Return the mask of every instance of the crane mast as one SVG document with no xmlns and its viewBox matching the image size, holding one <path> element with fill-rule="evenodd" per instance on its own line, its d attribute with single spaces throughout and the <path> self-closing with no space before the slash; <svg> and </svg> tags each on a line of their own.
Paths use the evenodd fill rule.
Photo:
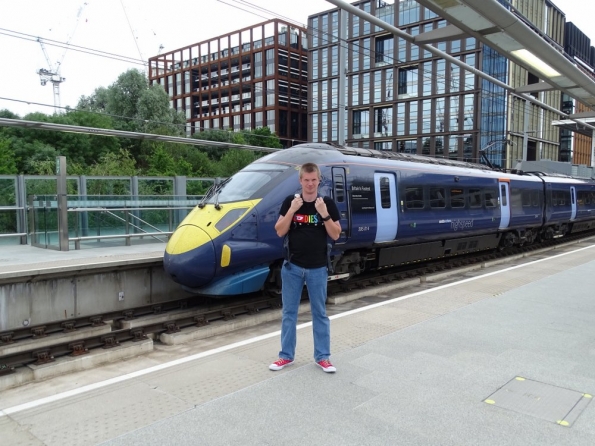
<svg viewBox="0 0 595 446">
<path fill-rule="evenodd" d="M 77 14 L 75 26 L 66 43 L 66 48 L 61 60 L 56 63 L 55 66 L 52 64 L 42 39 L 37 37 L 37 40 L 41 47 L 47 63 L 48 68 L 42 68 L 37 71 L 37 73 L 40 77 L 41 85 L 44 86 L 49 82 L 51 83 L 53 88 L 54 108 L 55 113 L 59 113 L 61 109 L 60 94 L 60 84 L 66 80 L 65 78 L 60 75 L 60 70 L 62 62 L 67 51 L 73 36 L 76 31 L 80 18 L 82 12 L 87 5 L 86 1 L 79 9 Z"/>
<path fill-rule="evenodd" d="M 60 110 L 60 84 L 65 81 L 65 78 L 60 75 L 60 64 L 58 63 L 55 68 L 53 68 L 45 47 L 42 40 L 38 37 L 37 41 L 39 42 L 47 62 L 50 69 L 41 68 L 37 72 L 40 77 L 41 85 L 44 86 L 49 82 L 53 85 L 54 110 L 57 114 Z"/>
</svg>

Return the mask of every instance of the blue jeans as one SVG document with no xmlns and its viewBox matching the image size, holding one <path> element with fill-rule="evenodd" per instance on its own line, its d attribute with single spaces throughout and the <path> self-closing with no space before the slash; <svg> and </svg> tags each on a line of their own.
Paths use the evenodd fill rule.
<svg viewBox="0 0 595 446">
<path fill-rule="evenodd" d="M 293 360 L 295 356 L 296 342 L 296 329 L 299 305 L 304 284 L 306 284 L 308 292 L 312 317 L 314 348 L 314 358 L 316 362 L 330 357 L 330 322 L 326 314 L 327 282 L 328 276 L 327 267 L 313 268 L 303 268 L 285 261 L 281 271 L 282 285 L 282 305 L 281 351 L 279 353 L 279 358 Z"/>
</svg>

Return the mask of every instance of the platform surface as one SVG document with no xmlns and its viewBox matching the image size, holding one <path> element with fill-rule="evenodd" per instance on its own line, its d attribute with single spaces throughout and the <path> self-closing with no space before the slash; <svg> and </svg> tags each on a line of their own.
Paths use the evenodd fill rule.
<svg viewBox="0 0 595 446">
<path fill-rule="evenodd" d="M 99 265 L 153 261 L 163 259 L 166 243 L 160 242 L 137 244 L 125 246 L 122 241 L 121 245 L 113 245 L 91 249 L 60 251 L 35 247 L 28 245 L 6 245 L 0 246 L 0 279 L 28 275 L 34 273 L 39 274 L 61 270 L 67 271 L 73 269 L 87 269 Z"/>
<path fill-rule="evenodd" d="M 426 283 L 404 294 L 378 287 L 366 298 L 368 307 L 331 309 L 333 362 L 339 371 L 328 375 L 313 364 L 311 327 L 307 315 L 300 317 L 296 364 L 276 373 L 267 369 L 279 350 L 278 322 L 227 335 L 171 348 L 161 347 L 141 358 L 6 391 L 0 398 L 0 437 L 10 445 L 261 445 L 556 445 L 591 446 L 595 444 L 595 342 L 595 246 L 591 240 L 525 262 L 492 268 L 437 284 Z"/>
</svg>

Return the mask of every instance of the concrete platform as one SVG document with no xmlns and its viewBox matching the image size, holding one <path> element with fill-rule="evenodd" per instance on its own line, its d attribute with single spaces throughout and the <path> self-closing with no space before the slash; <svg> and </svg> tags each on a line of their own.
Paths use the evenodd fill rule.
<svg viewBox="0 0 595 446">
<path fill-rule="evenodd" d="M 595 391 L 595 298 L 595 245 L 590 240 L 532 258 L 468 272 L 456 279 L 451 277 L 439 283 L 425 283 L 403 290 L 374 289 L 365 299 L 370 305 L 355 309 L 352 302 L 331 308 L 333 362 L 339 371 L 327 375 L 312 363 L 312 330 L 306 313 L 300 317 L 296 364 L 277 373 L 267 370 L 279 349 L 278 323 L 267 323 L 235 333 L 174 346 L 154 345 L 154 351 L 142 357 L 56 378 L 3 392 L 0 402 L 0 433 L 5 444 L 54 445 L 225 445 L 302 444 L 353 445 L 595 445 L 595 406 L 591 401 Z"/>
<path fill-rule="evenodd" d="M 22 277 L 46 275 L 58 272 L 87 270 L 101 266 L 107 267 L 111 265 L 124 264 L 140 264 L 163 259 L 166 243 L 148 243 L 130 246 L 115 246 L 81 250 L 59 251 L 34 247 L 28 245 L 0 246 L 0 281 L 14 280 Z"/>
</svg>

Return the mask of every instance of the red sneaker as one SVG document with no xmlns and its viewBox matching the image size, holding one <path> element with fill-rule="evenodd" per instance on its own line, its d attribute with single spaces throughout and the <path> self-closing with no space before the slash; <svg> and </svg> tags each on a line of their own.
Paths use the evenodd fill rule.
<svg viewBox="0 0 595 446">
<path fill-rule="evenodd" d="M 332 373 L 336 372 L 336 369 L 331 363 L 328 359 L 325 359 L 320 361 L 316 362 L 317 365 L 321 367 L 324 372 L 328 373 Z"/>
<path fill-rule="evenodd" d="M 273 363 L 269 366 L 269 369 L 273 371 L 277 371 L 282 369 L 287 366 L 292 365 L 294 361 L 289 359 L 279 358 L 278 360 Z"/>
</svg>

